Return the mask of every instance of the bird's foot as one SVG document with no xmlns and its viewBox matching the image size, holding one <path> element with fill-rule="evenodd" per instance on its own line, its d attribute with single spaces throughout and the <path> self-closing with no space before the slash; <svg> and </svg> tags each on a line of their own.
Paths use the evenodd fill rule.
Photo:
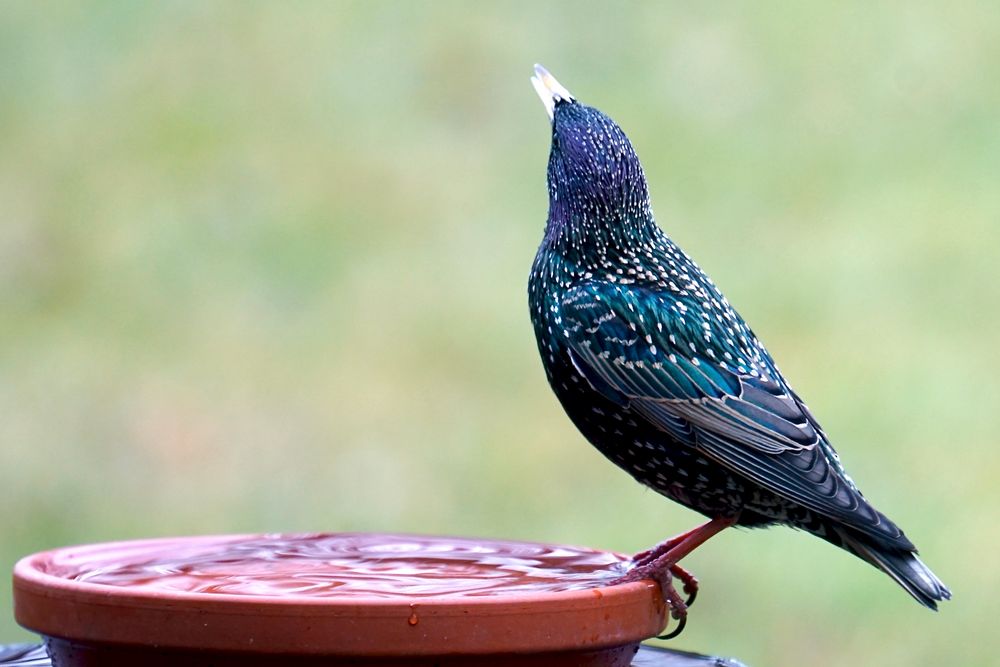
<svg viewBox="0 0 1000 667">
<path fill-rule="evenodd" d="M 632 557 L 633 569 L 653 563 L 679 545 L 684 539 L 688 538 L 693 531 L 688 532 L 668 539 L 647 550 L 639 552 Z M 690 607 L 696 599 L 698 590 L 698 579 L 690 572 L 675 562 L 667 565 L 670 574 L 677 577 L 683 585 L 683 590 L 686 595 L 685 606 Z"/>
<path fill-rule="evenodd" d="M 613 581 L 612 584 L 619 584 L 650 579 L 658 583 L 664 600 L 670 606 L 672 616 L 677 620 L 686 615 L 689 606 L 694 597 L 690 588 L 693 582 L 693 591 L 697 591 L 697 581 L 695 577 L 675 563 L 649 563 L 641 565 L 635 565 L 623 576 Z M 681 597 L 674 586 L 672 577 L 675 573 L 684 585 L 683 590 L 690 596 L 687 600 Z"/>
<path fill-rule="evenodd" d="M 657 638 L 662 639 L 669 639 L 677 636 L 685 628 L 688 608 L 695 596 L 697 589 L 697 580 L 688 572 L 675 563 L 661 561 L 648 563 L 633 566 L 627 573 L 612 583 L 617 584 L 651 579 L 658 584 L 664 601 L 669 607 L 671 615 L 679 624 L 673 631 L 666 635 Z M 687 600 L 681 597 L 674 586 L 672 577 L 675 573 L 684 584 L 684 591 L 689 596 Z"/>
<path fill-rule="evenodd" d="M 679 622 L 677 628 L 671 634 L 661 638 L 671 638 L 677 636 L 685 625 L 688 608 L 695 598 L 698 588 L 697 578 L 679 566 L 678 562 L 705 541 L 722 530 L 736 522 L 738 516 L 719 516 L 713 518 L 708 522 L 688 532 L 665 541 L 649 550 L 641 552 L 634 557 L 632 568 L 615 583 L 631 582 L 650 578 L 659 584 L 664 601 L 671 606 L 671 615 Z M 674 588 L 672 580 L 674 575 L 683 582 L 685 591 L 689 596 L 688 600 L 683 600 Z"/>
</svg>

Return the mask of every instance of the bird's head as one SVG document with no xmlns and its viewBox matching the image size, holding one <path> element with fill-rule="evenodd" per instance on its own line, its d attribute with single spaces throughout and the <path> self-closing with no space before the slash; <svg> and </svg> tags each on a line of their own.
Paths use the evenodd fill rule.
<svg viewBox="0 0 1000 667">
<path fill-rule="evenodd" d="M 552 141 L 548 169 L 548 180 L 550 200 L 550 219 L 557 217 L 580 224 L 599 218 L 598 222 L 620 221 L 647 215 L 649 207 L 647 186 L 640 162 L 626 135 L 612 119 L 597 109 L 581 104 L 543 67 L 536 65 L 532 81 L 552 121 Z"/>
</svg>

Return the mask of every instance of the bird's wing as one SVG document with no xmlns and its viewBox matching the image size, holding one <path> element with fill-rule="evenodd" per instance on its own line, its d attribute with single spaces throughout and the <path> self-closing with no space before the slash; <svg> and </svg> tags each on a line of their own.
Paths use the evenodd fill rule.
<svg viewBox="0 0 1000 667">
<path fill-rule="evenodd" d="M 902 532 L 867 503 L 845 473 L 816 421 L 781 377 L 769 356 L 734 312 L 725 308 L 707 309 L 700 302 L 637 286 L 594 282 L 569 290 L 561 302 L 559 318 L 575 366 L 598 392 L 633 409 L 656 426 L 697 449 L 720 464 L 780 496 L 870 534 L 901 544 Z"/>
</svg>

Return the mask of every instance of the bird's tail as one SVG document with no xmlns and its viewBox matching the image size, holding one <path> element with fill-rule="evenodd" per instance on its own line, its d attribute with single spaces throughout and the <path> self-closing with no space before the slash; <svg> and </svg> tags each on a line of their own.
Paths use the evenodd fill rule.
<svg viewBox="0 0 1000 667">
<path fill-rule="evenodd" d="M 937 602 L 951 598 L 951 592 L 917 556 L 915 551 L 897 548 L 884 544 L 879 544 L 877 540 L 842 526 L 833 526 L 825 537 L 845 549 L 880 569 L 891 577 L 914 598 L 923 605 L 933 610 L 937 610 Z M 832 539 L 835 534 L 840 540 Z"/>
</svg>

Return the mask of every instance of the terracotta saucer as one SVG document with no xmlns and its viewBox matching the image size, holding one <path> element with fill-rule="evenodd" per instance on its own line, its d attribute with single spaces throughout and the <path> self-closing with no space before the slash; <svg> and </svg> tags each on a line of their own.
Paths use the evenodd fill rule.
<svg viewBox="0 0 1000 667">
<path fill-rule="evenodd" d="M 576 665 L 628 665 L 640 641 L 662 632 L 668 617 L 657 587 L 650 581 L 613 585 L 628 558 L 617 554 L 587 549 L 533 543 L 405 535 L 342 533 L 338 534 L 214 536 L 116 542 L 63 548 L 31 555 L 18 562 L 14 571 L 15 617 L 20 624 L 44 635 L 55 665 L 280 665 L 294 658 L 295 665 Z"/>
</svg>

